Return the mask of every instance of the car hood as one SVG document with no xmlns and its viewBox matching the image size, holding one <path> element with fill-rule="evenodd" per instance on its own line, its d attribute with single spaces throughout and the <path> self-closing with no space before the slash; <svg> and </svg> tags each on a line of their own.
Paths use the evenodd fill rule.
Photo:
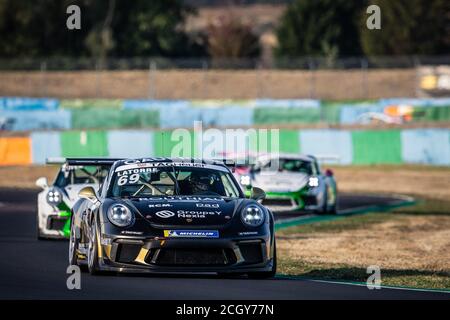
<svg viewBox="0 0 450 320">
<path fill-rule="evenodd" d="M 267 192 L 294 192 L 299 190 L 303 188 L 308 183 L 309 175 L 303 173 L 287 172 L 272 172 L 268 173 L 265 172 L 256 174 L 252 182 L 252 186 L 261 188 Z"/>
<path fill-rule="evenodd" d="M 128 204 L 131 204 L 140 215 L 154 226 L 182 225 L 187 226 L 193 226 L 224 225 L 232 219 L 240 203 L 244 199 L 228 199 L 217 197 L 173 196 L 165 197 L 157 197 L 133 199 L 128 200 Z"/>
</svg>

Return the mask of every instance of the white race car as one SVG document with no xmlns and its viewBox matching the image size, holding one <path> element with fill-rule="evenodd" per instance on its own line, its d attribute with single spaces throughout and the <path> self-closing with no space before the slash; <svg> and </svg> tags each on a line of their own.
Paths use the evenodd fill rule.
<svg viewBox="0 0 450 320">
<path fill-rule="evenodd" d="M 240 177 L 240 181 L 247 194 L 252 187 L 257 187 L 263 189 L 266 193 L 266 198 L 263 203 L 274 211 L 304 210 L 322 213 L 335 213 L 337 204 L 337 185 L 331 170 L 327 170 L 323 174 L 316 157 L 309 155 L 281 154 L 277 157 L 271 155 L 267 155 L 259 157 L 256 163 L 251 169 L 247 176 L 244 175 Z"/>
<path fill-rule="evenodd" d="M 73 205 L 78 199 L 78 192 L 86 186 L 90 186 L 97 190 L 105 177 L 110 167 L 108 164 L 102 164 L 102 159 L 97 159 L 99 165 L 93 165 L 85 166 L 81 164 L 76 166 L 67 166 L 65 157 L 55 159 L 47 159 L 47 164 L 55 164 L 62 165 L 54 181 L 50 186 L 46 177 L 41 177 L 36 180 L 36 185 L 43 189 L 38 195 L 37 200 L 37 235 L 38 239 L 49 239 L 47 238 L 60 239 L 69 238 L 70 234 L 71 216 L 71 209 Z"/>
</svg>

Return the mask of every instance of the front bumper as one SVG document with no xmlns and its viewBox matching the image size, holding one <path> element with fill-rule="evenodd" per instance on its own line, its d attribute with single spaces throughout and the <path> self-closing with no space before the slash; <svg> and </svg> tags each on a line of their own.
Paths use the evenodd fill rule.
<svg viewBox="0 0 450 320">
<path fill-rule="evenodd" d="M 322 206 L 321 201 L 322 203 L 321 193 L 311 193 L 306 190 L 302 190 L 297 192 L 266 192 L 266 198 L 262 204 L 267 207 L 274 211 L 283 211 L 304 210 L 313 211 L 320 210 Z"/>
<path fill-rule="evenodd" d="M 39 214 L 39 231 L 42 236 L 47 238 L 60 239 L 67 239 L 70 235 L 71 213 L 66 211 L 52 211 Z"/>
<path fill-rule="evenodd" d="M 208 239 L 198 239 L 186 238 L 180 239 L 166 238 L 116 237 L 101 235 L 99 247 L 99 263 L 100 269 L 105 271 L 126 272 L 187 273 L 240 273 L 260 271 L 271 271 L 273 264 L 273 253 L 271 241 L 269 237 Z"/>
</svg>

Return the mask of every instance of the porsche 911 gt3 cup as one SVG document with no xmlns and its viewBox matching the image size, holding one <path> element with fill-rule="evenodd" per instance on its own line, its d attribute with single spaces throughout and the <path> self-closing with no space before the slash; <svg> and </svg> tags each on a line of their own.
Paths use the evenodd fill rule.
<svg viewBox="0 0 450 320">
<path fill-rule="evenodd" d="M 78 199 L 78 193 L 83 187 L 90 186 L 97 188 L 102 181 L 106 174 L 110 166 L 104 164 L 84 166 L 83 165 L 71 166 L 65 163 L 66 159 L 48 159 L 46 164 L 57 164 L 62 165 L 53 184 L 49 185 L 45 177 L 38 178 L 35 184 L 43 189 L 38 195 L 37 200 L 37 235 L 38 239 L 52 238 L 59 239 L 68 238 L 70 234 L 71 209 L 73 205 Z"/>
<path fill-rule="evenodd" d="M 247 193 L 251 187 L 258 187 L 264 189 L 267 195 L 264 203 L 274 211 L 297 210 L 304 210 L 325 213 L 335 213 L 337 201 L 337 184 L 330 169 L 323 174 L 317 160 L 314 156 L 306 155 L 282 154 L 276 157 L 268 155 L 259 157 L 256 163 L 251 169 L 249 173 L 240 177 L 240 181 Z"/>
<path fill-rule="evenodd" d="M 80 200 L 74 205 L 69 250 L 69 263 L 73 265 L 86 264 L 91 274 L 107 271 L 122 272 L 185 272 L 246 274 L 251 277 L 264 278 L 275 276 L 276 268 L 276 250 L 274 232 L 274 219 L 271 212 L 257 201 L 264 199 L 265 193 L 259 188 L 252 188 L 251 200 L 246 198 L 230 170 L 223 162 L 187 159 L 146 158 L 116 161 L 112 166 L 102 186 L 98 191 L 91 187 L 85 187 L 80 192 Z"/>
</svg>

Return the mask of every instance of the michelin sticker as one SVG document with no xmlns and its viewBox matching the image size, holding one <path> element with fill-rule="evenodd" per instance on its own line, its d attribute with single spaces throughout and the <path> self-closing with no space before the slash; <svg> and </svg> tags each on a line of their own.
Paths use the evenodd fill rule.
<svg viewBox="0 0 450 320">
<path fill-rule="evenodd" d="M 216 230 L 164 230 L 164 236 L 167 237 L 179 237 L 198 238 L 218 238 L 220 233 Z"/>
</svg>

